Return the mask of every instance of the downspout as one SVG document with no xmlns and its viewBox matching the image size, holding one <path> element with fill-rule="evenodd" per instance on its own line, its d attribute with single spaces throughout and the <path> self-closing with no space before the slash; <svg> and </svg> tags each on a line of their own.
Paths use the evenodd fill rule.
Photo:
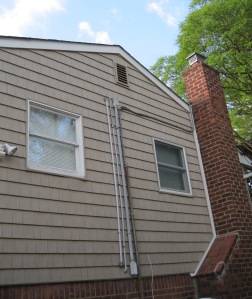
<svg viewBox="0 0 252 299">
<path fill-rule="evenodd" d="M 115 169 L 114 153 L 113 148 L 111 130 L 111 124 L 109 115 L 108 98 L 104 98 L 106 106 L 107 116 L 108 125 L 109 135 L 110 146 L 112 162 L 113 173 L 114 181 L 114 186 L 116 199 L 116 203 L 117 221 L 118 234 L 119 252 L 119 266 L 123 266 L 122 248 L 121 233 L 120 222 L 119 205 L 118 198 L 117 181 Z"/>
<path fill-rule="evenodd" d="M 121 108 L 119 114 L 119 119 L 120 131 L 122 148 L 124 163 L 125 161 L 125 174 L 127 187 L 129 204 L 131 220 L 133 233 L 134 241 L 134 245 L 135 251 L 136 261 L 138 268 L 138 274 L 139 290 L 141 299 L 144 299 L 143 288 L 143 283 L 142 279 L 140 263 L 139 258 L 139 253 L 138 248 L 136 231 L 135 224 L 134 214 L 132 200 L 131 192 L 131 188 L 129 172 L 129 168 L 126 161 L 124 148 L 122 131 L 121 116 Z"/>
<path fill-rule="evenodd" d="M 136 232 L 134 214 L 132 204 L 131 189 L 128 166 L 126 163 L 125 167 L 126 183 L 127 183 L 128 195 L 130 211 L 132 223 L 132 227 L 134 239 L 135 251 L 136 258 L 136 262 L 138 266 L 138 276 L 140 293 L 141 299 L 144 299 L 143 290 L 143 283 L 141 273 L 141 271 L 139 259 L 139 255 L 137 243 Z"/>
<path fill-rule="evenodd" d="M 137 275 L 138 273 L 137 265 L 135 259 L 134 260 L 133 247 L 132 236 L 131 229 L 131 225 L 129 211 L 128 197 L 126 183 L 125 173 L 124 168 L 124 164 L 122 150 L 121 139 L 120 132 L 120 128 L 118 112 L 118 99 L 114 97 L 113 104 L 115 112 L 115 117 L 116 129 L 118 141 L 118 148 L 120 161 L 121 171 L 122 182 L 123 186 L 124 200 L 125 211 L 127 228 L 128 239 L 129 245 L 130 263 L 130 267 L 131 275 Z"/>
<path fill-rule="evenodd" d="M 136 258 L 136 262 L 138 266 L 138 276 L 140 276 L 140 275 L 139 256 L 138 251 L 137 241 L 135 225 L 134 213 L 132 204 L 131 187 L 129 173 L 129 168 L 126 161 L 123 142 L 121 119 L 121 115 L 119 111 L 119 117 L 120 133 L 121 139 L 122 151 L 124 163 L 125 175 L 127 190 L 128 194 L 128 198 L 130 214 L 132 227 L 134 242 L 135 254 Z"/>
</svg>

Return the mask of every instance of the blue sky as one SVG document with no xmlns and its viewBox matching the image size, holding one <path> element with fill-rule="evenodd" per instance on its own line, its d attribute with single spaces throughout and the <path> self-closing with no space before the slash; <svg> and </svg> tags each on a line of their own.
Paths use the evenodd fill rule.
<svg viewBox="0 0 252 299">
<path fill-rule="evenodd" d="M 176 48 L 175 43 L 178 32 L 179 23 L 184 20 L 188 13 L 191 0 L 0 0 L 0 35 L 22 36 L 29 37 L 97 43 L 119 44 L 148 69 L 160 56 L 176 54 Z"/>
</svg>

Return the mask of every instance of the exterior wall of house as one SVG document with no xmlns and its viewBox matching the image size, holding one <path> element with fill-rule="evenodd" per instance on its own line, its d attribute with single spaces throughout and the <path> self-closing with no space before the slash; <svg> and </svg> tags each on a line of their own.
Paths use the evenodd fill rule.
<svg viewBox="0 0 252 299">
<path fill-rule="evenodd" d="M 115 199 L 107 121 L 104 97 L 118 96 L 120 104 L 142 113 L 167 120 L 186 129 L 191 129 L 189 113 L 121 57 L 113 54 L 78 53 L 62 51 L 11 49 L 1 48 L 0 53 L 0 143 L 8 143 L 18 146 L 15 156 L 0 158 L 0 253 L 0 285 L 51 282 L 130 278 L 129 270 L 126 274 L 118 266 L 119 258 Z M 132 198 L 142 276 L 151 276 L 151 270 L 148 254 L 152 264 L 154 276 L 193 272 L 212 238 L 212 231 L 193 133 L 188 132 L 122 111 L 122 132 L 126 158 L 129 170 Z M 86 178 L 81 179 L 37 172 L 26 169 L 27 100 L 38 102 L 83 116 L 83 126 Z M 192 189 L 192 197 L 159 192 L 153 145 L 153 137 L 185 147 Z M 115 83 L 114 66 L 115 61 L 128 67 L 129 79 L 129 88 L 123 87 Z"/>
</svg>

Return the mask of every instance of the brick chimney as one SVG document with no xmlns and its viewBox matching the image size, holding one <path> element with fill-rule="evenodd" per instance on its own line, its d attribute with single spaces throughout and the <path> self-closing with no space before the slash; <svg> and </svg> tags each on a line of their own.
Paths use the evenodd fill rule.
<svg viewBox="0 0 252 299">
<path fill-rule="evenodd" d="M 186 86 L 187 96 L 192 108 L 203 163 L 210 199 L 217 236 L 206 256 L 197 274 L 197 282 L 199 294 L 208 297 L 212 296 L 216 298 L 252 298 L 252 273 L 251 269 L 252 265 L 252 217 L 250 201 L 247 190 L 238 156 L 232 129 L 228 113 L 223 90 L 220 80 L 218 71 L 207 65 L 204 61 L 204 57 L 196 53 L 188 57 L 190 65 L 189 69 L 183 73 Z"/>
<path fill-rule="evenodd" d="M 250 207 L 247 189 L 243 177 L 242 169 L 239 161 L 237 151 L 228 113 L 223 90 L 219 77 L 219 72 L 203 62 L 204 57 L 196 53 L 188 57 L 190 64 L 190 68 L 183 73 L 188 99 L 192 107 L 195 123 L 198 138 L 209 192 L 217 235 L 228 233 L 240 230 L 245 220 L 244 213 L 250 213 Z"/>
</svg>

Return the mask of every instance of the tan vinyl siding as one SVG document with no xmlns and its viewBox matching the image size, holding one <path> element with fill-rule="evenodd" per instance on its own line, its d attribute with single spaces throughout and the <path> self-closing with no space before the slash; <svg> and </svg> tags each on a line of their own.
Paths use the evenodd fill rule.
<svg viewBox="0 0 252 299">
<path fill-rule="evenodd" d="M 0 143 L 12 143 L 19 148 L 14 156 L 0 159 L 0 272 L 0 284 L 11 284 L 62 281 L 126 278 L 130 276 L 129 271 L 125 273 L 118 266 L 119 260 L 116 209 L 107 120 L 104 97 L 118 96 L 120 103 L 138 112 L 157 117 L 188 130 L 191 125 L 188 112 L 156 86 L 120 56 L 109 54 L 79 53 L 59 51 L 8 49 L 0 49 Z M 171 125 L 163 125 L 157 122 L 122 112 L 122 132 L 126 158 L 129 168 L 130 180 L 142 275 L 150 275 L 150 267 L 147 258 L 149 252 L 155 275 L 193 272 L 212 236 L 210 222 L 195 144 L 192 133 L 182 131 Z M 83 129 L 86 175 L 85 180 L 26 170 L 27 100 L 34 101 L 81 115 L 83 119 Z M 185 147 L 190 175 L 193 196 L 189 197 L 159 192 L 153 145 L 153 137 Z M 129 75 L 129 87 L 125 88 L 115 83 L 114 72 L 114 61 L 127 66 Z"/>
</svg>

